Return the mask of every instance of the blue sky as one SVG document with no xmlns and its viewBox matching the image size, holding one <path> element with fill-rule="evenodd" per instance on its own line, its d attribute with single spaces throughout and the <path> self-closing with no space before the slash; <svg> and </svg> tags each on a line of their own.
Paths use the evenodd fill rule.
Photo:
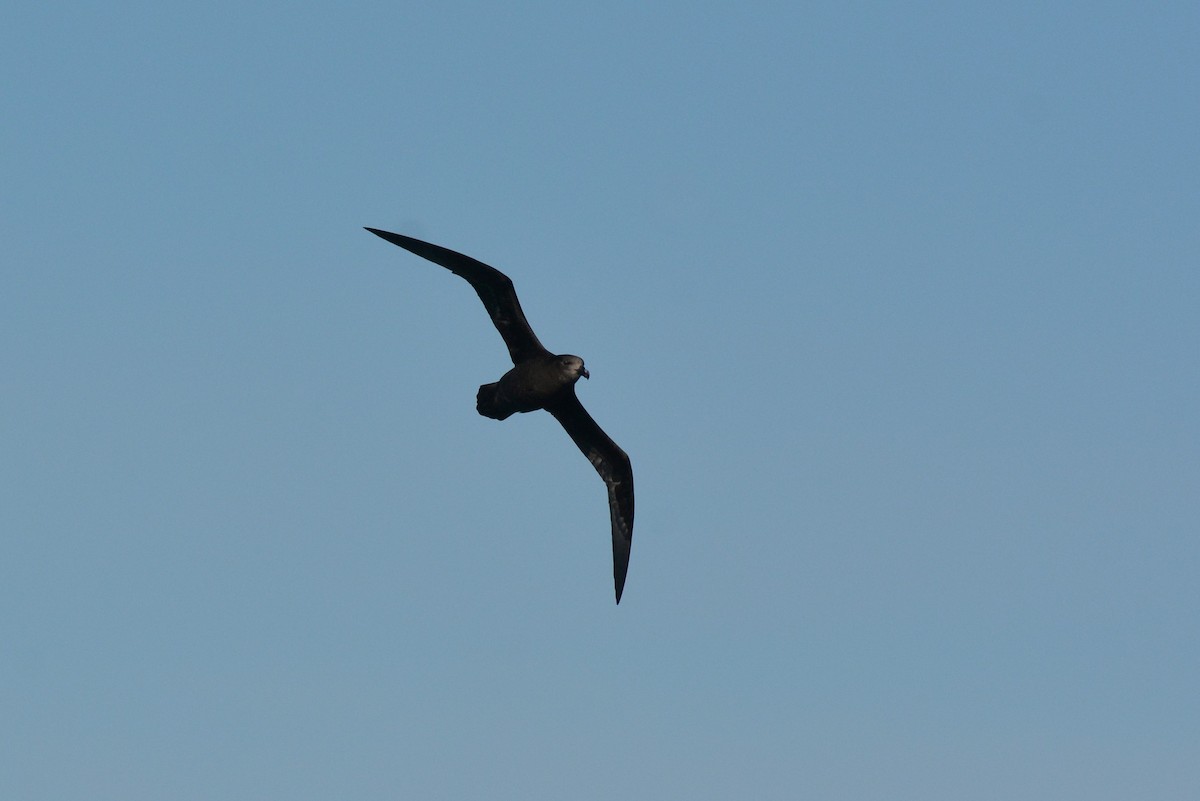
<svg viewBox="0 0 1200 801">
<path fill-rule="evenodd" d="M 0 310 L 1 535 L 0 792 L 20 799 L 500 798 L 1193 799 L 1200 790 L 1200 525 L 1200 149 L 1200 15 L 1194 3 L 609 3 L 398 3 L 16 4 L 0 24 L 0 221 L 5 253 Z M 463 281 L 362 231 L 369 224 L 468 252 L 510 274 L 542 342 L 588 360 L 583 403 L 633 458 L 639 509 L 626 597 L 614 607 L 604 486 L 548 414 L 491 422 L 474 413 L 474 390 L 507 369 L 504 346 Z"/>
</svg>

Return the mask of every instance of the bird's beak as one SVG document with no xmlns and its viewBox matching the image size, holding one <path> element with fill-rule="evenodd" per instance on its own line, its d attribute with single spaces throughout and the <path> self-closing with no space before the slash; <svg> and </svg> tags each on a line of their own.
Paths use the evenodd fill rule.
<svg viewBox="0 0 1200 801">
<path fill-rule="evenodd" d="M 585 368 L 581 368 L 581 373 L 582 377 L 586 379 L 590 379 L 590 375 L 587 369 Z"/>
</svg>

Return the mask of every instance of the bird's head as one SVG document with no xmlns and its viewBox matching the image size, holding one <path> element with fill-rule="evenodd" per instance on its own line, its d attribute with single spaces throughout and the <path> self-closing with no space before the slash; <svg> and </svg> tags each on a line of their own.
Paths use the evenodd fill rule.
<svg viewBox="0 0 1200 801">
<path fill-rule="evenodd" d="M 573 382 L 577 381 L 581 377 L 586 378 L 590 378 L 590 374 L 585 367 L 583 359 L 577 356 L 571 355 L 560 355 L 558 359 L 560 367 L 566 376 Z"/>
</svg>

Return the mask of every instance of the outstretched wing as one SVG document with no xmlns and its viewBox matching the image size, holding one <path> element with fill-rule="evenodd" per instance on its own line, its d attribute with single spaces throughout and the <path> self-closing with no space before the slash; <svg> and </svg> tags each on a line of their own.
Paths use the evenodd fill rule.
<svg viewBox="0 0 1200 801">
<path fill-rule="evenodd" d="M 612 530 L 613 560 L 616 601 L 619 605 L 626 578 L 629 563 L 634 516 L 634 490 L 631 464 L 627 455 L 598 425 L 582 405 L 575 394 L 573 386 L 563 397 L 545 407 L 562 425 L 571 438 L 592 464 L 607 486 Z"/>
<path fill-rule="evenodd" d="M 415 254 L 446 268 L 465 279 L 472 285 L 506 344 L 514 365 L 548 353 L 537 338 L 524 315 L 511 280 L 501 272 L 479 261 L 449 249 L 398 234 L 367 227 L 368 231 Z"/>
</svg>

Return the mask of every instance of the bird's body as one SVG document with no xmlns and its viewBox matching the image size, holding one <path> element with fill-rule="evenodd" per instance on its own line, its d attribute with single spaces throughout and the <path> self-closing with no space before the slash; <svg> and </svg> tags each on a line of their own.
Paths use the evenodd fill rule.
<svg viewBox="0 0 1200 801">
<path fill-rule="evenodd" d="M 513 414 L 545 409 L 555 417 L 605 481 L 608 492 L 612 533 L 616 601 L 620 602 L 628 567 L 634 512 L 633 476 L 628 456 L 594 421 L 578 400 L 574 388 L 579 379 L 590 377 L 582 358 L 569 354 L 555 355 L 541 345 L 525 318 L 511 280 L 498 270 L 455 251 L 390 232 L 366 228 L 382 238 L 444 267 L 467 280 L 476 291 L 508 347 L 514 366 L 496 382 L 480 386 L 477 395 L 477 410 L 483 416 L 502 421 Z"/>
<path fill-rule="evenodd" d="M 532 358 L 515 366 L 497 382 L 480 386 L 477 396 L 477 410 L 481 415 L 498 420 L 503 420 L 515 413 L 521 413 L 544 409 L 561 397 L 572 392 L 573 385 L 582 377 L 588 376 L 582 360 L 577 356 L 549 354 Z"/>
</svg>

